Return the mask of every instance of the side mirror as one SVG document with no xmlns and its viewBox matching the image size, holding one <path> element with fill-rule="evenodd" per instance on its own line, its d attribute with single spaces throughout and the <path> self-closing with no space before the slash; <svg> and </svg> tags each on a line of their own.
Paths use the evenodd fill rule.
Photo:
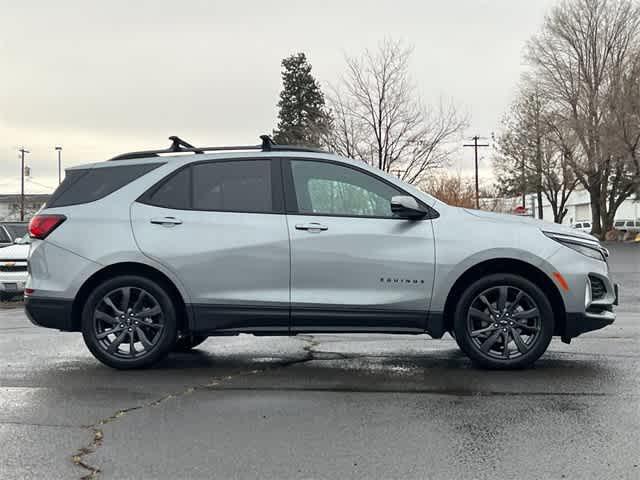
<svg viewBox="0 0 640 480">
<path fill-rule="evenodd" d="M 14 244 L 21 244 L 22 242 L 22 237 L 16 237 L 14 240 Z"/>
<path fill-rule="evenodd" d="M 419 204 L 416 199 L 410 196 L 394 196 L 391 200 L 391 211 L 399 217 L 409 219 L 416 220 L 422 218 L 429 212 Z"/>
</svg>

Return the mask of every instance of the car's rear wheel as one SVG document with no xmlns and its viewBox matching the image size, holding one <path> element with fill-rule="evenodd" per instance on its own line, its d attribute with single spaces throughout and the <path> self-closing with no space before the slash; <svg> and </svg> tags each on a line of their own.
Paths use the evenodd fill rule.
<svg viewBox="0 0 640 480">
<path fill-rule="evenodd" d="M 454 325 L 455 337 L 462 350 L 467 354 L 476 365 L 486 368 L 501 369 L 523 368 L 533 364 L 546 350 L 554 332 L 554 317 L 550 302 L 540 288 L 530 281 L 520 276 L 509 274 L 493 274 L 474 282 L 463 292 L 455 312 Z"/>
<path fill-rule="evenodd" d="M 82 332 L 86 345 L 95 357 L 108 366 L 119 369 L 143 368 L 152 365 L 167 355 L 175 344 L 177 334 L 175 309 L 172 300 L 164 288 L 157 283 L 144 277 L 134 276 L 119 276 L 106 281 L 95 288 L 88 298 L 84 306 L 82 316 Z"/>
<path fill-rule="evenodd" d="M 184 335 L 178 337 L 172 350 L 175 352 L 187 352 L 191 350 L 197 346 L 201 344 L 208 338 L 207 336 L 191 335 Z"/>
</svg>

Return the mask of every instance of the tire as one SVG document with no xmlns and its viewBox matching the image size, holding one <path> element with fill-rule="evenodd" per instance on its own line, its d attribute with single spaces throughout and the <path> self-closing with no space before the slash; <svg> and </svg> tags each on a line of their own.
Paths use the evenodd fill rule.
<svg viewBox="0 0 640 480">
<path fill-rule="evenodd" d="M 454 326 L 455 338 L 463 352 L 467 354 L 476 366 L 491 369 L 516 369 L 531 366 L 546 350 L 554 333 L 554 316 L 549 300 L 537 285 L 522 277 L 511 274 L 492 274 L 473 283 L 464 291 L 460 298 L 454 314 Z"/>
<path fill-rule="evenodd" d="M 464 347 L 458 339 L 456 334 L 455 331 L 456 330 L 451 330 L 448 332 L 450 335 L 455 341 L 457 345 L 462 352 L 466 354 Z"/>
<path fill-rule="evenodd" d="M 96 287 L 88 297 L 82 312 L 82 332 L 85 343 L 93 355 L 102 363 L 115 369 L 135 369 L 148 367 L 158 362 L 170 352 L 176 342 L 177 332 L 176 310 L 170 297 L 163 286 L 145 277 L 130 275 L 124 275 L 107 280 Z"/>
<path fill-rule="evenodd" d="M 197 346 L 201 344 L 208 338 L 207 336 L 191 335 L 179 336 L 176 341 L 172 350 L 174 352 L 188 352 Z"/>
</svg>

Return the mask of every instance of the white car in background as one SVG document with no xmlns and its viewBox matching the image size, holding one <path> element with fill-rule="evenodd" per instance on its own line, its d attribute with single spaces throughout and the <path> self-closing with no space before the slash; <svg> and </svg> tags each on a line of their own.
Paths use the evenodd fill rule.
<svg viewBox="0 0 640 480">
<path fill-rule="evenodd" d="M 591 233 L 592 229 L 592 227 L 591 222 L 587 221 L 582 221 L 584 222 L 578 222 L 572 225 L 572 229 L 573 228 L 580 231 L 588 233 Z"/>
<path fill-rule="evenodd" d="M 23 295 L 24 289 L 28 274 L 27 268 L 27 264 L 30 246 L 30 239 L 27 234 L 14 244 L 6 247 L 0 248 L 0 300 L 6 301 L 16 296 Z"/>
<path fill-rule="evenodd" d="M 640 220 L 622 219 L 614 221 L 614 229 L 626 232 L 640 233 Z"/>
</svg>

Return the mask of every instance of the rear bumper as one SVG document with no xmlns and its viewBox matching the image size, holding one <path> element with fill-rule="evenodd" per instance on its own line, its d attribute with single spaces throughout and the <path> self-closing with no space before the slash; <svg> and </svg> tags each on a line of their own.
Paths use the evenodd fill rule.
<svg viewBox="0 0 640 480">
<path fill-rule="evenodd" d="M 25 297 L 25 311 L 27 316 L 34 325 L 66 331 L 77 331 L 73 324 L 71 312 L 72 308 L 72 301 L 60 299 L 29 297 Z"/>
</svg>

